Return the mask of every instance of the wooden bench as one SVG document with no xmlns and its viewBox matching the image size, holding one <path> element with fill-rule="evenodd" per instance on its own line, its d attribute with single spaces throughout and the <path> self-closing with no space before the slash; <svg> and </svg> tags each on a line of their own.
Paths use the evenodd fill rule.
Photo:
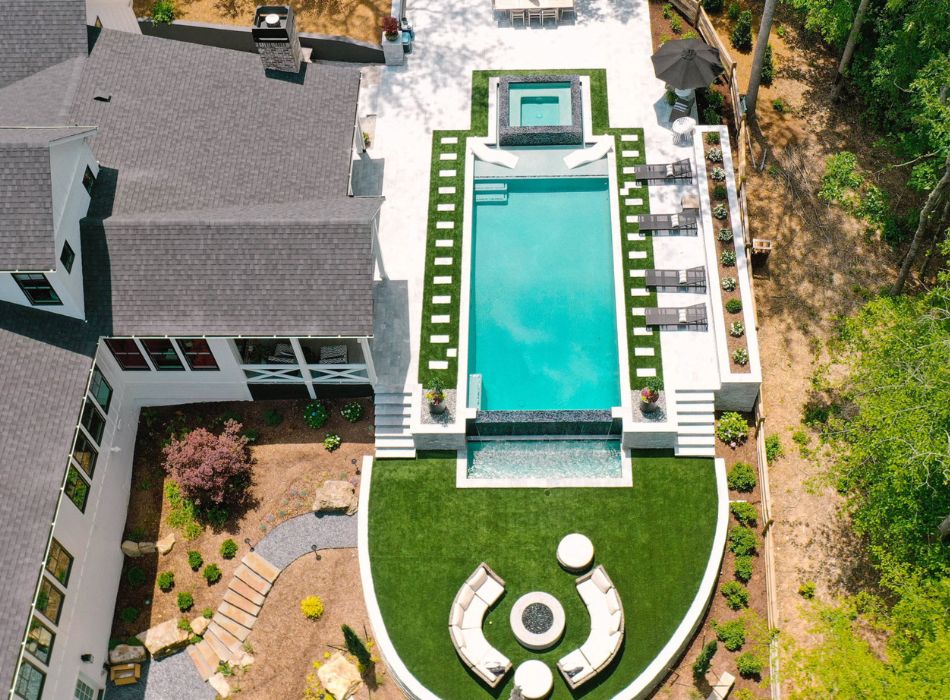
<svg viewBox="0 0 950 700">
<path fill-rule="evenodd" d="M 128 663 L 110 667 L 110 678 L 113 683 L 118 686 L 128 685 L 137 683 L 140 679 L 141 675 L 141 665 L 137 663 Z"/>
</svg>

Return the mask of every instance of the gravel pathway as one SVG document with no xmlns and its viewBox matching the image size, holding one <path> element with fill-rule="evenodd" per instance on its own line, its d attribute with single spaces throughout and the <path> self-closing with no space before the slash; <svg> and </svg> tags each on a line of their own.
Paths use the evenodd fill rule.
<svg viewBox="0 0 950 700">
<path fill-rule="evenodd" d="M 142 664 L 142 676 L 137 684 L 125 686 L 116 686 L 108 682 L 104 700 L 214 700 L 216 692 L 202 680 L 191 658 L 183 651 L 157 661 L 152 660 Z"/>
<path fill-rule="evenodd" d="M 265 536 L 255 547 L 255 551 L 279 569 L 283 569 L 302 555 L 310 553 L 314 544 L 320 549 L 357 548 L 357 517 L 344 515 L 307 513 L 282 523 Z"/>
</svg>

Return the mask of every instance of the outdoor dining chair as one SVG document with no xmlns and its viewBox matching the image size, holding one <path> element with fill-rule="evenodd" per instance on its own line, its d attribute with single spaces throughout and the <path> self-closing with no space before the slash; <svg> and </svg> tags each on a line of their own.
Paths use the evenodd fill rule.
<svg viewBox="0 0 950 700">
<path fill-rule="evenodd" d="M 518 10 L 510 10 L 510 16 L 511 24 L 514 26 L 515 20 L 519 20 L 524 26 L 527 22 L 526 17 L 526 12 L 523 8 Z"/>
<path fill-rule="evenodd" d="M 558 21 L 558 17 L 557 10 L 553 8 L 546 8 L 541 10 L 541 22 L 543 26 L 544 21 L 550 19 L 557 23 Z"/>
</svg>

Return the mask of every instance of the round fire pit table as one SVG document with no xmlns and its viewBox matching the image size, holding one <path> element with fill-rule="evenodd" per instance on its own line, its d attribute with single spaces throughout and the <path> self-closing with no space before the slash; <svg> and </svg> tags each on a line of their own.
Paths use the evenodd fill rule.
<svg viewBox="0 0 950 700">
<path fill-rule="evenodd" d="M 539 660 L 528 660 L 519 665 L 515 671 L 514 678 L 514 685 L 520 687 L 522 695 L 526 700 L 535 700 L 546 697 L 551 691 L 553 684 L 553 675 L 549 667 L 543 662 Z"/>
<path fill-rule="evenodd" d="M 562 567 L 572 572 L 579 573 L 585 571 L 591 566 L 594 556 L 594 547 L 589 538 L 579 533 L 573 533 L 563 537 L 557 548 L 557 558 Z"/>
<path fill-rule="evenodd" d="M 526 648 L 537 651 L 549 648 L 558 642 L 563 634 L 565 626 L 565 613 L 559 601 L 546 592 L 532 592 L 524 595 L 515 602 L 510 614 L 510 624 L 515 638 Z"/>
</svg>

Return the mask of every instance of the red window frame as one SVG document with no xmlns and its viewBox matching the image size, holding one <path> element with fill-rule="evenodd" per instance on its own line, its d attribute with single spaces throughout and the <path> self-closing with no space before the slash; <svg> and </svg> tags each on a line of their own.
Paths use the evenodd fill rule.
<svg viewBox="0 0 950 700">
<path fill-rule="evenodd" d="M 176 339 L 180 352 L 185 358 L 191 370 L 196 371 L 215 371 L 219 370 L 219 366 L 207 340 L 202 338 L 185 338 L 183 339 Z"/>
<path fill-rule="evenodd" d="M 134 339 L 108 338 L 105 341 L 114 358 L 121 369 L 125 371 L 151 371 L 151 368 Z"/>
</svg>

